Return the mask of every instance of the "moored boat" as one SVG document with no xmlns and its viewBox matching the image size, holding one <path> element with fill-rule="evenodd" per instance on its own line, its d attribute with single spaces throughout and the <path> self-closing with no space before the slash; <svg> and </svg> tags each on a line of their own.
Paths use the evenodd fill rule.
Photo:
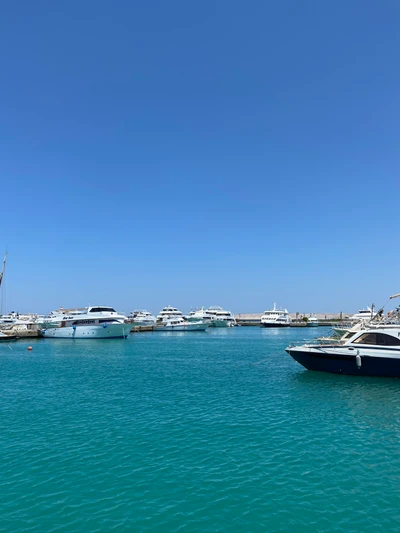
<svg viewBox="0 0 400 533">
<path fill-rule="evenodd" d="M 211 306 L 204 312 L 211 318 L 211 322 L 210 327 L 232 327 L 236 325 L 236 321 L 235 318 L 231 312 L 225 310 L 218 306 Z"/>
<path fill-rule="evenodd" d="M 14 334 L 5 334 L 2 332 L 0 332 L 0 342 L 2 341 L 7 342 L 12 341 L 17 339 L 17 336 Z"/>
<path fill-rule="evenodd" d="M 349 321 L 355 323 L 353 322 L 357 322 L 361 320 L 368 321 L 373 320 L 373 319 L 376 315 L 373 308 L 375 306 L 370 307 L 368 306 L 366 307 L 368 308 L 359 310 L 358 313 L 356 313 L 348 318 Z"/>
<path fill-rule="evenodd" d="M 311 314 L 307 321 L 307 327 L 315 327 L 319 326 L 319 322 L 316 316 L 312 314 Z"/>
<path fill-rule="evenodd" d="M 157 314 L 156 323 L 158 324 L 162 324 L 172 318 L 180 318 L 184 319 L 182 312 L 177 309 L 177 308 L 170 306 L 165 306 L 160 312 L 158 316 Z"/>
<path fill-rule="evenodd" d="M 209 327 L 210 323 L 202 321 L 187 321 L 180 317 L 172 317 L 167 319 L 160 325 L 156 326 L 156 331 L 205 331 Z"/>
<path fill-rule="evenodd" d="M 128 316 L 128 320 L 130 320 L 135 326 L 138 325 L 145 325 L 150 326 L 155 324 L 156 322 L 156 317 L 154 316 L 149 312 L 145 310 L 135 310 L 137 311 L 132 311 L 132 313 Z"/>
<path fill-rule="evenodd" d="M 196 321 L 194 322 L 201 321 L 210 322 L 211 326 L 212 316 L 203 307 L 200 308 L 197 308 L 192 310 L 189 314 L 187 318 L 188 321 L 191 322 Z"/>
<path fill-rule="evenodd" d="M 400 313 L 398 308 L 396 312 L 392 312 L 385 318 L 378 314 L 375 322 L 366 325 L 361 322 L 353 331 L 349 330 L 340 340 L 331 344 L 307 344 L 300 346 L 288 346 L 285 351 L 296 361 L 309 370 L 320 371 L 337 374 L 372 376 L 383 377 L 400 377 Z"/>
<path fill-rule="evenodd" d="M 94 307 L 88 307 L 85 312 L 81 312 L 76 314 L 58 316 L 50 323 L 42 329 L 43 336 L 49 338 L 71 338 L 75 339 L 79 338 L 92 339 L 117 338 L 126 338 L 130 332 L 132 324 L 127 322 L 125 315 L 117 313 L 112 307 L 98 306 Z"/>
<path fill-rule="evenodd" d="M 270 328 L 283 327 L 290 327 L 290 318 L 289 313 L 287 309 L 277 309 L 275 302 L 273 308 L 274 309 L 265 311 L 261 318 L 261 326 Z"/>
</svg>

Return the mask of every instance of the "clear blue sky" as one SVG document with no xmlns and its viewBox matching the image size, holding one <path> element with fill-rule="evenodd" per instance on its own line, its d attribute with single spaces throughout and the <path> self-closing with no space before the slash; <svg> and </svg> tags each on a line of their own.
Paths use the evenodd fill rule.
<svg viewBox="0 0 400 533">
<path fill-rule="evenodd" d="M 19 0 L 3 3 L 0 24 L 0 164 L 2 229 L 0 251 L 9 250 L 6 292 L 7 310 L 46 312 L 54 308 L 104 303 L 126 311 L 139 307 L 156 311 L 169 303 L 186 311 L 195 306 L 219 304 L 236 312 L 262 311 L 275 301 L 293 312 L 353 311 L 372 302 L 380 305 L 391 293 L 400 291 L 398 202 L 400 190 L 400 114 L 399 99 L 400 5 L 397 0 L 273 1 L 136 1 L 70 0 L 66 2 Z"/>
</svg>

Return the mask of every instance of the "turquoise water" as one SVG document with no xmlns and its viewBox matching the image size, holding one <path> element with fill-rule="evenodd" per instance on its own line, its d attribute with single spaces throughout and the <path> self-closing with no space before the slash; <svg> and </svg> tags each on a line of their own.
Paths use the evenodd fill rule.
<svg viewBox="0 0 400 533">
<path fill-rule="evenodd" d="M 131 335 L 127 341 L 43 340 L 0 345 L 1 386 L 0 391 L 0 531 L 15 532 L 251 532 L 400 532 L 400 381 L 394 379 L 360 378 L 307 372 L 282 351 L 287 344 L 326 333 L 323 328 L 278 330 L 240 327 L 200 333 L 155 333 Z"/>
</svg>

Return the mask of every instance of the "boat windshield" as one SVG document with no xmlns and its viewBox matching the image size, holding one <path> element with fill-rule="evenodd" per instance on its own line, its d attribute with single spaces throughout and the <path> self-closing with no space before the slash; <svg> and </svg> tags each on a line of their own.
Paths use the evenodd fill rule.
<svg viewBox="0 0 400 533">
<path fill-rule="evenodd" d="M 365 333 L 360 336 L 353 341 L 351 341 L 355 344 L 380 345 L 381 346 L 396 346 L 400 345 L 400 339 L 396 337 L 382 333 L 374 333 Z"/>
</svg>

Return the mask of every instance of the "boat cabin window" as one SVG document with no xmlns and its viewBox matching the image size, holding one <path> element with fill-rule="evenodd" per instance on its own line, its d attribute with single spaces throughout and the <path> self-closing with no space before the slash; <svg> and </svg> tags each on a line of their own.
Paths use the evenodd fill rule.
<svg viewBox="0 0 400 533">
<path fill-rule="evenodd" d="M 387 334 L 379 333 L 365 333 L 353 341 L 353 343 L 358 344 L 364 344 L 386 346 L 396 346 L 400 345 L 400 339 Z"/>
<path fill-rule="evenodd" d="M 115 312 L 115 310 L 113 308 L 109 307 L 93 307 L 90 311 L 91 313 L 106 312 Z"/>
</svg>

